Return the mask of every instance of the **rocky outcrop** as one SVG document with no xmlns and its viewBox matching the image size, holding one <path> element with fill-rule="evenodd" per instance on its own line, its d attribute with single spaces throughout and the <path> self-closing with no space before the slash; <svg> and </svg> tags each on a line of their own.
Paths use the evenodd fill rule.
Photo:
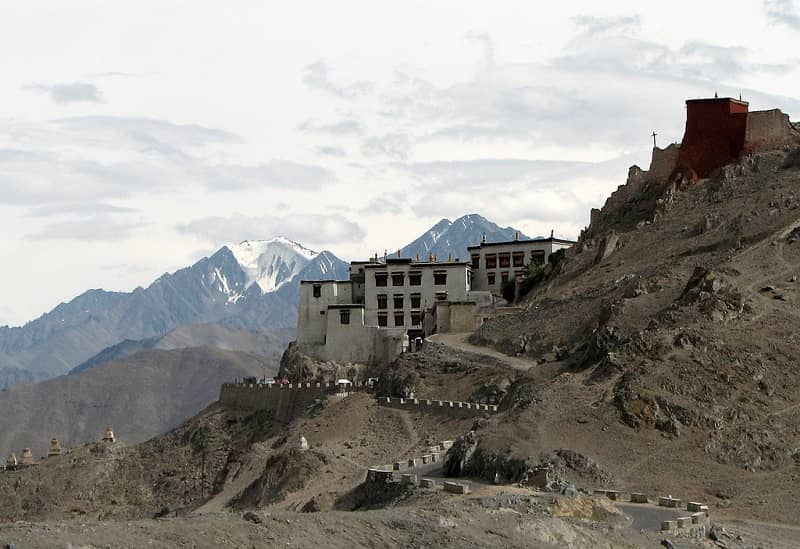
<svg viewBox="0 0 800 549">
<path fill-rule="evenodd" d="M 330 361 L 325 362 L 317 360 L 303 353 L 298 347 L 296 342 L 291 342 L 287 347 L 281 358 L 278 377 L 293 382 L 319 382 L 330 383 L 342 378 L 351 380 L 362 379 L 365 366 L 357 364 L 341 364 Z"/>
</svg>

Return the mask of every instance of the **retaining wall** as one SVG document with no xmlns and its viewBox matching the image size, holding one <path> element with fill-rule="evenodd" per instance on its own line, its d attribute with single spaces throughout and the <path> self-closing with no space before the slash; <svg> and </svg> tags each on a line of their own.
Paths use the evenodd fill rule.
<svg viewBox="0 0 800 549">
<path fill-rule="evenodd" d="M 265 410 L 273 412 L 275 418 L 281 421 L 290 421 L 316 400 L 336 392 L 336 386 L 332 384 L 308 383 L 283 385 L 273 384 L 245 383 L 224 383 L 221 388 L 219 401 L 222 405 L 234 410 L 257 411 Z"/>
</svg>

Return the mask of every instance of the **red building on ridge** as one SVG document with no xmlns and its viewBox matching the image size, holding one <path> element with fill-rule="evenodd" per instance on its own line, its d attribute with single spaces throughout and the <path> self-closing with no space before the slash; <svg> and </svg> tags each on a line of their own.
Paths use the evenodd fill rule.
<svg viewBox="0 0 800 549">
<path fill-rule="evenodd" d="M 748 102 L 729 98 L 712 98 L 686 100 L 687 114 L 686 128 L 677 163 L 677 170 L 693 178 L 706 178 L 716 169 L 732 162 L 742 153 L 745 147 L 748 121 Z"/>
</svg>

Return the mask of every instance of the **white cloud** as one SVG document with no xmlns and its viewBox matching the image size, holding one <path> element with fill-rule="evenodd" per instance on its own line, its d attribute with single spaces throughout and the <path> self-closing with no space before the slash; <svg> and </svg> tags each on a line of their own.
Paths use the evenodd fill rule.
<svg viewBox="0 0 800 549">
<path fill-rule="evenodd" d="M 299 126 L 299 130 L 306 132 L 313 132 L 331 135 L 360 135 L 364 133 L 365 129 L 364 125 L 359 121 L 351 119 L 344 119 L 333 123 L 325 124 L 315 123 L 311 121 L 307 121 Z"/>
<path fill-rule="evenodd" d="M 792 0 L 764 0 L 764 8 L 768 19 L 771 23 L 778 24 L 783 24 L 795 30 L 800 30 L 800 12 Z"/>
<path fill-rule="evenodd" d="M 108 214 L 96 214 L 47 224 L 38 232 L 28 235 L 27 238 L 33 240 L 65 240 L 92 241 L 114 241 L 127 239 L 137 230 L 147 225 L 141 222 L 122 222 L 118 221 Z"/>
<path fill-rule="evenodd" d="M 303 81 L 308 87 L 313 88 L 342 99 L 353 99 L 370 91 L 374 87 L 370 82 L 360 81 L 345 85 L 335 84 L 329 76 L 327 66 L 323 61 L 318 61 L 305 67 Z"/>
<path fill-rule="evenodd" d="M 259 239 L 282 235 L 306 245 L 323 247 L 338 244 L 344 241 L 361 241 L 366 233 L 360 225 L 338 214 L 308 214 L 249 216 L 236 213 L 229 216 L 213 216 L 195 220 L 177 226 L 179 232 L 195 235 L 216 246 L 226 243 L 234 243 L 249 239 Z"/>
<path fill-rule="evenodd" d="M 33 84 L 25 87 L 26 89 L 47 94 L 56 103 L 64 104 L 85 102 L 96 103 L 101 103 L 103 100 L 101 91 L 94 84 L 82 82 L 73 82 L 71 83 L 58 83 L 49 85 L 45 84 Z"/>
</svg>

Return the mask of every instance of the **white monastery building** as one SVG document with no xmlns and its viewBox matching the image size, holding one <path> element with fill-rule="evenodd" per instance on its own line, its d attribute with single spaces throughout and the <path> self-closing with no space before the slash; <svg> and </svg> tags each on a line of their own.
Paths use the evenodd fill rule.
<svg viewBox="0 0 800 549">
<path fill-rule="evenodd" d="M 576 243 L 572 241 L 554 238 L 551 233 L 550 238 L 541 238 L 500 242 L 482 242 L 478 245 L 469 247 L 467 251 L 471 254 L 472 282 L 472 289 L 489 291 L 495 294 L 500 293 L 504 283 L 511 279 L 520 280 L 525 276 L 526 270 L 531 263 L 543 267 L 547 262 L 551 254 L 561 249 L 568 248 Z"/>
<path fill-rule="evenodd" d="M 439 261 L 432 255 L 427 261 L 397 257 L 374 258 L 368 261 L 355 261 L 351 263 L 349 280 L 301 281 L 300 288 L 297 345 L 306 354 L 323 361 L 371 363 L 389 361 L 421 339 L 435 332 L 472 332 L 487 318 L 495 314 L 498 303 L 504 303 L 500 297 L 503 281 L 522 278 L 529 262 L 544 264 L 553 252 L 572 245 L 571 241 L 547 238 L 481 244 L 470 248 L 471 261 Z"/>
</svg>

